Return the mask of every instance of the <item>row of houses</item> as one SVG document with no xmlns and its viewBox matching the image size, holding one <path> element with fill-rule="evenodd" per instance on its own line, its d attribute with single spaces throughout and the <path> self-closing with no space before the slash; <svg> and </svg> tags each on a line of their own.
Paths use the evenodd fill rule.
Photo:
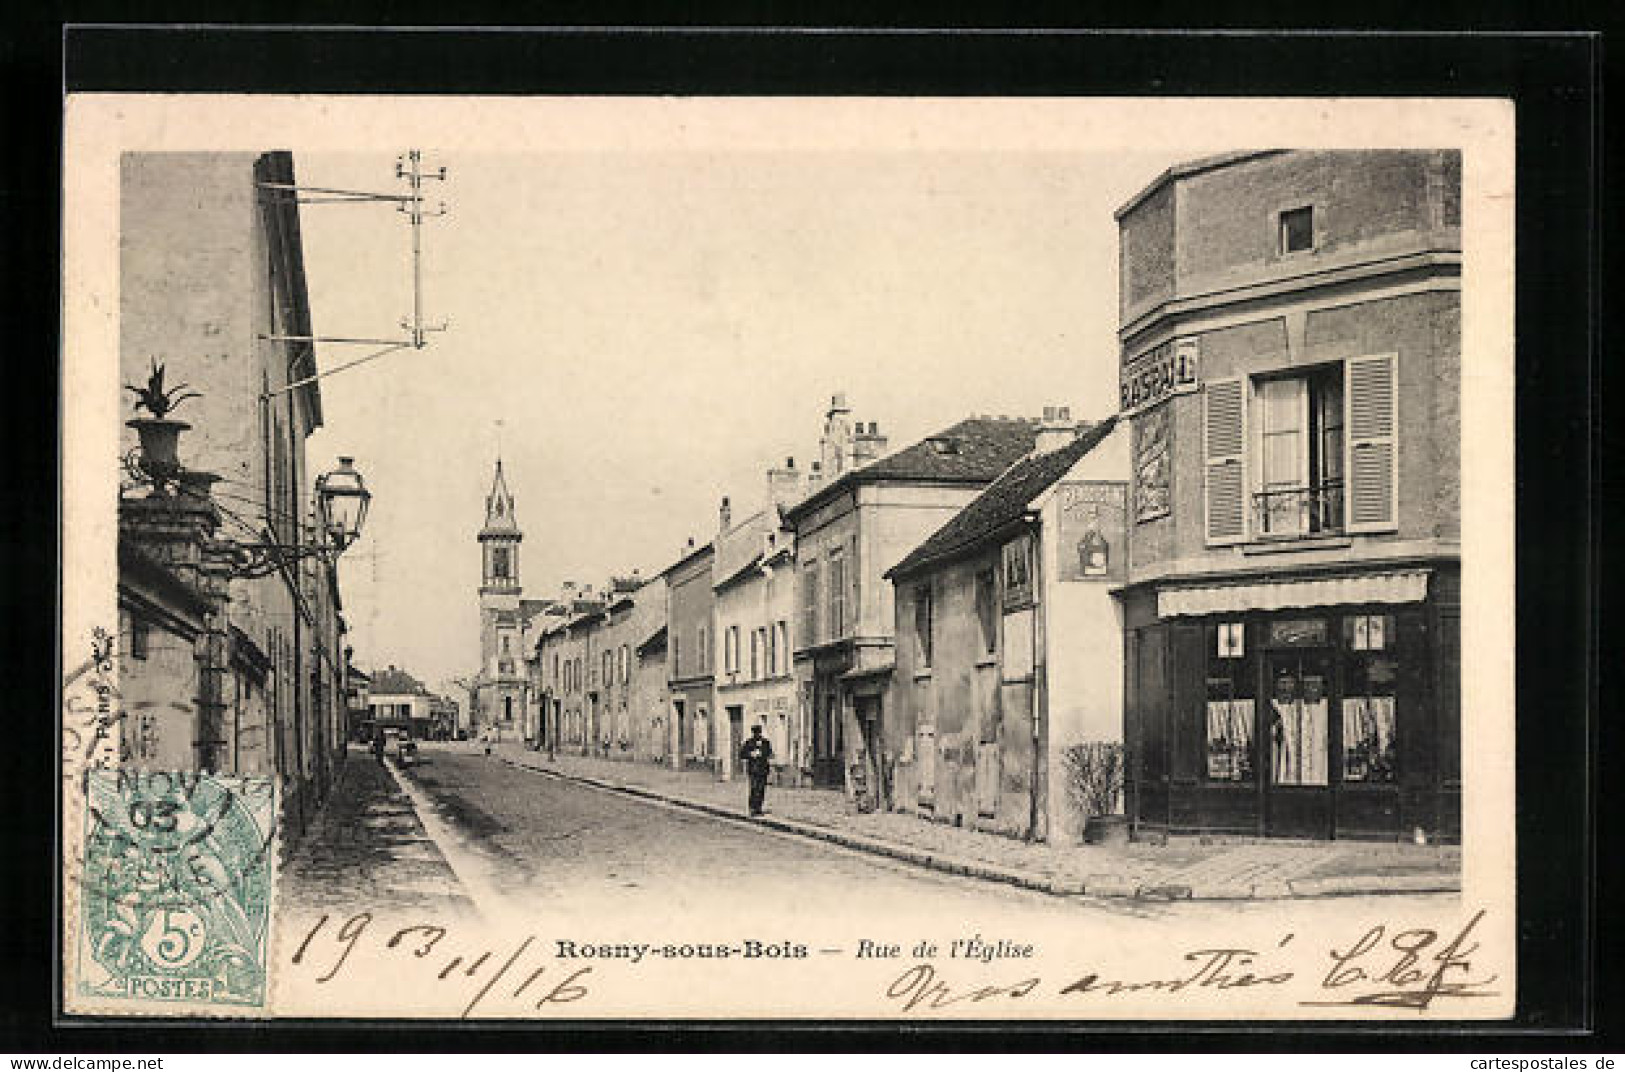
<svg viewBox="0 0 1625 1072">
<path fill-rule="evenodd" d="M 779 782 L 844 790 L 854 804 L 1030 838 L 1073 839 L 1088 821 L 1122 814 L 1137 832 L 1438 839 L 1459 838 L 1460 344 L 1460 155 L 1448 151 L 1266 152 L 1232 153 L 1170 168 L 1119 210 L 1119 397 L 1115 413 L 1081 422 L 1057 405 L 1037 419 L 970 417 L 896 451 L 837 394 L 825 414 L 818 461 L 767 470 L 761 511 L 737 521 L 724 498 L 713 537 L 688 543 L 662 571 L 530 602 L 519 597 L 514 506 L 498 467 L 485 525 L 488 708 L 538 747 L 705 769 L 730 779 L 741 738 L 758 723 L 773 742 Z"/>
</svg>

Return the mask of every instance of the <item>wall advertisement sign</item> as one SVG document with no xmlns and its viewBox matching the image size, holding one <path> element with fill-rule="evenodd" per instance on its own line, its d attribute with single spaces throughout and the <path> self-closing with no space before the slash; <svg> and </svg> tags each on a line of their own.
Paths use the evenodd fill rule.
<svg viewBox="0 0 1625 1072">
<path fill-rule="evenodd" d="M 1056 488 L 1059 498 L 1059 580 L 1063 582 L 1086 580 L 1126 581 L 1127 483 L 1122 481 L 1065 481 Z"/>
<path fill-rule="evenodd" d="M 1126 415 L 1147 409 L 1173 395 L 1195 391 L 1200 385 L 1199 347 L 1195 339 L 1168 340 L 1124 364 L 1120 377 L 1120 412 Z"/>
</svg>

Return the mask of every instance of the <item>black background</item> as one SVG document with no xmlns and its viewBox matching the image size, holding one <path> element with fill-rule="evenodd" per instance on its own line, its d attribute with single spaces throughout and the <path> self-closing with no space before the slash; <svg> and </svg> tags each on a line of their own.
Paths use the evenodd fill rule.
<svg viewBox="0 0 1625 1072">
<path fill-rule="evenodd" d="M 307 29 L 68 27 L 47 8 L 12 14 L 0 48 L 7 85 L 0 167 L 4 235 L 7 507 L 0 515 L 7 568 L 0 598 L 5 675 L 0 763 L 7 876 L 0 884 L 0 1050 L 43 1053 L 330 1050 L 846 1049 L 1349 1050 L 1619 1050 L 1618 1038 L 1588 1034 L 1617 1003 L 1617 927 L 1598 937 L 1600 899 L 1617 873 L 1595 823 L 1619 811 L 1596 806 L 1598 756 L 1621 755 L 1616 719 L 1598 718 L 1601 614 L 1604 484 L 1601 415 L 1614 372 L 1601 361 L 1601 38 L 1596 35 L 953 31 L 596 30 L 399 32 Z M 439 1025 L 403 1024 L 140 1025 L 59 1020 L 54 987 L 52 803 L 55 795 L 56 601 L 60 122 L 63 91 L 545 94 L 1440 96 L 1513 97 L 1518 109 L 1518 430 L 1518 1019 L 1511 1025 L 1168 1025 L 1088 1023 L 1050 1025 L 708 1024 Z M 455 16 L 450 5 L 353 4 L 345 20 Z M 1521 8 L 1474 8 L 1481 25 L 1515 25 Z M 1141 26 L 1178 15 L 1155 6 L 1135 13 Z M 292 3 L 264 13 L 285 20 L 310 12 Z M 210 18 L 215 8 L 195 7 L 168 18 Z M 1258 11 L 1296 19 L 1299 10 Z"/>
</svg>

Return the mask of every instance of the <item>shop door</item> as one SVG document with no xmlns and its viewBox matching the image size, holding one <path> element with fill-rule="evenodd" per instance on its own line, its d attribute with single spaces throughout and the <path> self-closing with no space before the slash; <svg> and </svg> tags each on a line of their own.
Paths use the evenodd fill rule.
<svg viewBox="0 0 1625 1072">
<path fill-rule="evenodd" d="M 727 707 L 728 739 L 725 746 L 726 750 L 722 757 L 723 770 L 730 774 L 739 766 L 739 755 L 744 739 L 744 707 L 737 705 Z"/>
<path fill-rule="evenodd" d="M 825 787 L 844 785 L 842 734 L 838 695 L 832 690 L 820 693 L 815 714 L 814 731 L 813 781 L 816 786 Z"/>
<path fill-rule="evenodd" d="M 1329 838 L 1332 833 L 1332 811 L 1329 785 L 1331 748 L 1329 712 L 1332 659 L 1327 647 L 1266 651 L 1265 665 L 1267 702 L 1264 706 L 1266 773 L 1265 829 L 1268 835 L 1278 837 Z"/>
<path fill-rule="evenodd" d="M 864 787 L 870 794 L 873 805 L 881 810 L 889 810 L 891 805 L 891 790 L 883 750 L 881 711 L 881 700 L 876 696 L 855 699 L 855 710 L 863 741 L 865 760 L 863 776 L 868 784 Z"/>
</svg>

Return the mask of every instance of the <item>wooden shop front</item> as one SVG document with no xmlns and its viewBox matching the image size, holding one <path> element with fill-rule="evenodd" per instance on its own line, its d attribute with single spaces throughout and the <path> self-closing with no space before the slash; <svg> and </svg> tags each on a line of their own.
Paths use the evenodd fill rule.
<svg viewBox="0 0 1625 1072">
<path fill-rule="evenodd" d="M 1145 584 L 1125 589 L 1127 804 L 1136 833 L 1223 834 L 1273 837 L 1460 840 L 1459 571 L 1453 566 L 1211 584 Z"/>
</svg>

